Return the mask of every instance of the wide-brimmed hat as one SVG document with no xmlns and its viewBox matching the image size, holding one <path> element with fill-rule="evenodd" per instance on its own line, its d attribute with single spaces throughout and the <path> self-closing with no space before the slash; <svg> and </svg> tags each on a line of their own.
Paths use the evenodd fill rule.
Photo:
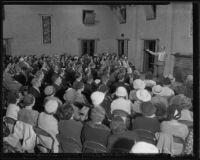
<svg viewBox="0 0 200 160">
<path fill-rule="evenodd" d="M 142 114 L 146 116 L 151 116 L 156 113 L 156 109 L 154 105 L 153 106 L 152 102 L 148 101 L 150 102 L 143 102 L 140 107 Z"/>
<path fill-rule="evenodd" d="M 144 89 L 145 88 L 145 84 L 144 81 L 141 80 L 141 79 L 137 79 L 133 81 L 133 88 L 136 89 Z"/>
<path fill-rule="evenodd" d="M 152 93 L 156 95 L 161 95 L 163 91 L 163 87 L 159 85 L 156 85 L 152 87 Z"/>
<path fill-rule="evenodd" d="M 152 100 L 151 99 L 151 94 L 145 89 L 141 89 L 137 91 L 136 94 L 137 98 L 142 101 L 145 102 Z"/>
<path fill-rule="evenodd" d="M 115 93 L 117 96 L 122 97 L 126 97 L 128 95 L 127 91 L 125 87 L 119 86 L 121 87 L 118 87 Z"/>
<path fill-rule="evenodd" d="M 105 94 L 102 92 L 96 91 L 92 93 L 91 96 L 91 100 L 93 105 L 96 106 L 100 105 L 103 101 L 105 97 Z"/>
</svg>

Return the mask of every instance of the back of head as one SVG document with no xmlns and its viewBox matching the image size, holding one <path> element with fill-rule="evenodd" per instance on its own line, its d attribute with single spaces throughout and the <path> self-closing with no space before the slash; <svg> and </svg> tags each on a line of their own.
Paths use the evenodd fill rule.
<svg viewBox="0 0 200 160">
<path fill-rule="evenodd" d="M 126 125 L 123 119 L 121 118 L 123 117 L 118 116 L 114 116 L 112 119 L 111 123 L 110 124 L 110 128 L 113 134 L 118 134 L 123 133 L 126 129 Z"/>
<path fill-rule="evenodd" d="M 149 143 L 140 141 L 141 142 L 137 142 L 132 148 L 130 152 L 131 153 L 148 154 L 154 154 L 159 153 L 159 152 L 158 148 L 154 145 Z"/>
<path fill-rule="evenodd" d="M 74 110 L 71 104 L 65 103 L 67 104 L 65 104 L 61 107 L 59 107 L 57 111 L 57 115 L 60 121 L 61 120 L 70 120 L 68 119 L 72 118 L 73 114 L 74 114 Z"/>
<path fill-rule="evenodd" d="M 102 122 L 105 117 L 105 112 L 104 107 L 103 109 L 100 105 L 99 107 L 92 108 L 90 116 L 91 120 L 91 121 L 95 123 Z"/>
<path fill-rule="evenodd" d="M 155 114 L 156 113 L 156 109 L 154 105 L 153 106 L 152 102 L 148 101 L 149 102 L 142 102 L 141 106 L 140 106 L 142 114 L 145 116 L 151 116 Z"/>
<path fill-rule="evenodd" d="M 35 103 L 35 98 L 32 94 L 28 94 L 24 96 L 23 101 L 23 105 L 26 106 L 34 105 Z"/>
</svg>

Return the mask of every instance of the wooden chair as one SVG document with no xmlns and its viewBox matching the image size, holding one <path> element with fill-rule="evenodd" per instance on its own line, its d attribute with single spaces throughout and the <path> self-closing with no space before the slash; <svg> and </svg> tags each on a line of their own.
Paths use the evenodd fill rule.
<svg viewBox="0 0 200 160">
<path fill-rule="evenodd" d="M 107 151 L 106 145 L 105 147 L 104 145 L 94 141 L 85 141 L 83 145 L 83 151 L 82 149 L 83 153 L 106 153 Z"/>
<path fill-rule="evenodd" d="M 46 131 L 40 128 L 41 127 L 34 126 L 33 129 L 36 134 L 36 147 L 40 149 L 41 147 L 46 149 L 48 153 L 53 153 L 54 151 L 54 144 L 55 140 L 54 139 L 51 135 L 52 134 L 50 134 Z M 40 136 L 44 136 L 50 138 L 52 141 L 51 149 L 47 148 L 44 144 L 44 143 Z M 38 140 L 39 138 L 40 142 L 38 144 Z"/>
</svg>

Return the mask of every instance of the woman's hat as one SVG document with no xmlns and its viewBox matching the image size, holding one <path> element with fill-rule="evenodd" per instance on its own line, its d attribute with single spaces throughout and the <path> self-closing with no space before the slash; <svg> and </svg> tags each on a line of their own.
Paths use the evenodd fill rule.
<svg viewBox="0 0 200 160">
<path fill-rule="evenodd" d="M 145 102 L 152 100 L 151 99 L 151 95 L 148 91 L 144 89 L 141 89 L 137 91 L 136 94 L 137 97 L 140 101 Z"/>
<path fill-rule="evenodd" d="M 193 106 L 192 105 L 191 99 L 182 94 L 178 94 L 180 95 L 177 95 L 171 98 L 169 104 L 172 105 L 178 105 L 176 106 L 180 107 L 180 109 L 189 109 Z"/>
<path fill-rule="evenodd" d="M 49 100 L 46 102 L 44 107 L 46 112 L 49 114 L 56 113 L 56 112 L 58 108 L 58 102 L 55 100 L 51 100 L 53 99 Z"/>
<path fill-rule="evenodd" d="M 119 87 L 118 87 L 115 93 L 117 96 L 122 97 L 126 97 L 128 94 L 126 88 L 125 88 L 121 86 Z"/>
<path fill-rule="evenodd" d="M 54 87 L 55 86 L 47 86 L 46 88 L 45 86 L 44 93 L 47 97 L 48 96 L 54 94 L 56 91 Z"/>
<path fill-rule="evenodd" d="M 163 87 L 159 85 L 156 85 L 152 87 L 152 93 L 156 95 L 161 95 L 163 91 Z"/>
<path fill-rule="evenodd" d="M 155 106 L 149 101 L 150 102 L 143 102 L 140 107 L 142 114 L 146 116 L 153 116 L 151 115 L 155 114 L 156 110 Z"/>
<path fill-rule="evenodd" d="M 63 97 L 64 100 L 69 102 L 70 103 L 74 103 L 76 96 L 76 91 L 72 88 L 68 88 L 65 92 L 64 96 Z"/>
<path fill-rule="evenodd" d="M 145 84 L 144 81 L 141 80 L 141 79 L 137 79 L 133 81 L 133 85 L 134 89 L 144 89 L 145 88 Z"/>
<path fill-rule="evenodd" d="M 100 105 L 103 101 L 105 97 L 105 94 L 102 92 L 96 91 L 92 93 L 91 96 L 91 100 L 93 105 L 96 106 Z"/>
</svg>

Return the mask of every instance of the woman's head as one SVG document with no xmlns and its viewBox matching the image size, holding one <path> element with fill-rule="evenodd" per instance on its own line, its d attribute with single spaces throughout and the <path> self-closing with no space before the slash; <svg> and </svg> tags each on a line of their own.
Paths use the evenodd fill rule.
<svg viewBox="0 0 200 160">
<path fill-rule="evenodd" d="M 72 118 L 74 113 L 74 110 L 71 104 L 64 104 L 62 107 L 58 108 L 57 113 L 57 117 L 58 115 L 59 120 L 68 120 Z"/>
<path fill-rule="evenodd" d="M 97 123 L 102 122 L 104 120 L 105 116 L 105 112 L 104 107 L 103 109 L 100 105 L 99 107 L 96 107 L 92 108 L 90 117 L 92 122 Z"/>
</svg>

